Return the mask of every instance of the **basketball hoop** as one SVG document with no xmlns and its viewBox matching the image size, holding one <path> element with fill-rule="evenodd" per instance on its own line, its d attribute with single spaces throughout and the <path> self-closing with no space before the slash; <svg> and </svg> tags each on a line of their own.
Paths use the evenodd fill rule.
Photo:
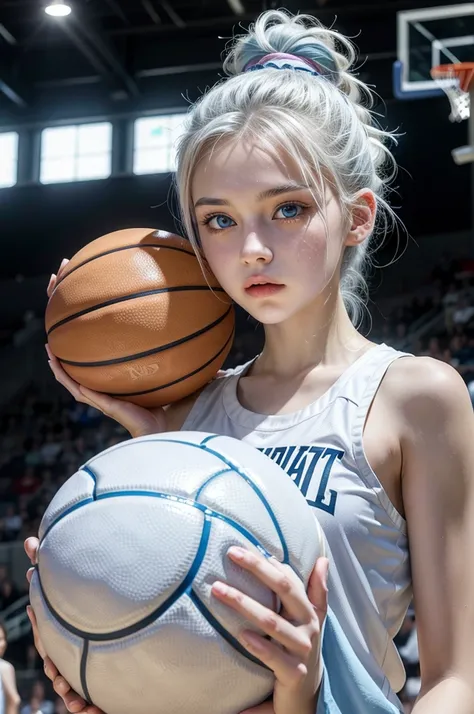
<svg viewBox="0 0 474 714">
<path fill-rule="evenodd" d="M 464 63 L 439 65 L 431 70 L 431 76 L 445 92 L 450 102 L 451 108 L 450 120 L 459 122 L 468 119 L 470 115 L 470 95 L 474 90 L 474 62 L 468 62 Z"/>
</svg>

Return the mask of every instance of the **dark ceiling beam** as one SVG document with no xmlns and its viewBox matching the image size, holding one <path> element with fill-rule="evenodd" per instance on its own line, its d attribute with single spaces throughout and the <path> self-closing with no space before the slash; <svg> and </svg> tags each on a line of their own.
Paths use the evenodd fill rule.
<svg viewBox="0 0 474 714">
<path fill-rule="evenodd" d="M 29 103 L 26 91 L 16 76 L 14 70 L 14 63 L 10 60 L 8 64 L 1 60 L 0 61 L 0 92 L 19 108 L 26 108 Z"/>
<path fill-rule="evenodd" d="M 105 0 L 106 3 L 114 13 L 116 15 L 123 21 L 126 26 L 131 24 L 129 19 L 125 13 L 122 7 L 117 0 Z"/>
<path fill-rule="evenodd" d="M 151 0 L 141 0 L 143 7 L 154 23 L 158 25 L 161 24 L 161 18 L 154 6 Z"/>
<path fill-rule="evenodd" d="M 352 18 L 360 16 L 361 21 L 365 15 L 371 17 L 381 15 L 394 16 L 396 12 L 419 8 L 421 0 L 393 0 L 389 2 L 381 2 L 377 4 L 358 2 L 349 5 L 339 4 L 335 0 L 323 8 L 319 8 L 317 12 L 318 19 L 330 26 L 334 24 L 334 20 L 345 21 L 348 17 Z M 180 30 L 181 26 L 159 25 L 139 25 L 128 28 L 119 28 L 108 31 L 107 35 L 138 35 L 168 33 L 173 33 Z M 189 30 L 207 28 L 227 28 L 237 19 L 231 15 L 222 15 L 217 17 L 189 21 L 183 24 L 183 28 Z M 246 13 L 238 17 L 239 23 L 252 23 L 255 19 L 256 13 Z M 302 14 L 315 14 L 315 4 L 311 6 L 302 6 L 299 11 Z M 446 0 L 430 0 L 430 6 L 446 5 Z"/>
<path fill-rule="evenodd" d="M 1 23 L 0 24 L 0 35 L 8 44 L 12 46 L 16 46 L 18 43 L 17 39 L 13 36 L 9 30 Z"/>
<path fill-rule="evenodd" d="M 235 15 L 244 15 L 245 13 L 245 8 L 243 4 L 242 0 L 227 0 L 228 5 Z"/>
<path fill-rule="evenodd" d="M 68 18 L 69 22 L 58 23 L 62 30 L 71 40 L 96 70 L 103 76 L 110 79 L 112 75 L 118 80 L 129 95 L 136 97 L 140 95 L 140 91 L 135 80 L 127 71 L 113 48 L 109 46 L 95 29 L 83 19 L 72 15 Z"/>
<path fill-rule="evenodd" d="M 187 24 L 173 8 L 167 0 L 161 0 L 160 4 L 166 12 L 177 28 L 183 29 L 183 28 L 187 27 Z"/>
</svg>

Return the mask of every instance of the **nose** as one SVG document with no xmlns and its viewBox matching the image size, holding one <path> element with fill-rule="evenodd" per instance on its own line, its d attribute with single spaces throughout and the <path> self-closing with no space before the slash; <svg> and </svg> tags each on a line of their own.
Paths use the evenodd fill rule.
<svg viewBox="0 0 474 714">
<path fill-rule="evenodd" d="M 259 264 L 269 264 L 273 259 L 273 252 L 261 239 L 256 232 L 251 232 L 246 237 L 241 250 L 241 261 L 243 265 L 249 266 Z"/>
</svg>

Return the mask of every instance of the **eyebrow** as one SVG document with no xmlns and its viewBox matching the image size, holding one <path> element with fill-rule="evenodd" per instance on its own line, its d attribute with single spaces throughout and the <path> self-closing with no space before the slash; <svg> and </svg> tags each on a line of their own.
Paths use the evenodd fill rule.
<svg viewBox="0 0 474 714">
<path fill-rule="evenodd" d="M 257 195 L 257 201 L 260 202 L 265 200 L 282 194 L 310 188 L 308 185 L 304 184 L 289 183 L 284 185 L 277 186 L 263 191 Z M 203 197 L 197 200 L 194 206 L 196 208 L 200 206 L 209 205 L 227 206 L 231 205 L 229 201 L 221 198 L 207 197 Z"/>
</svg>

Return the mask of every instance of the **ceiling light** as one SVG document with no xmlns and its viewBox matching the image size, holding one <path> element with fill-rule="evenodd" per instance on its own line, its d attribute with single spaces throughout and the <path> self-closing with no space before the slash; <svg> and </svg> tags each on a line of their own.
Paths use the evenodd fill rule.
<svg viewBox="0 0 474 714">
<path fill-rule="evenodd" d="M 45 7 L 45 12 L 49 15 L 55 17 L 64 17 L 70 14 L 72 10 L 72 8 L 62 0 L 52 0 L 49 5 Z"/>
</svg>

